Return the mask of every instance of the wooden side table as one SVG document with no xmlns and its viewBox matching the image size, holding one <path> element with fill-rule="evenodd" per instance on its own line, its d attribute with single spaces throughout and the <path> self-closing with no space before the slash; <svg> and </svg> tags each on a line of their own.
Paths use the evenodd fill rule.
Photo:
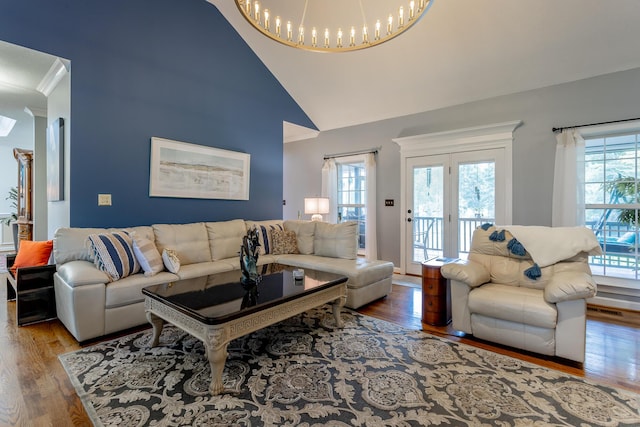
<svg viewBox="0 0 640 427">
<path fill-rule="evenodd" d="M 433 258 L 422 263 L 422 292 L 423 296 L 422 317 L 422 322 L 434 326 L 443 326 L 448 324 L 451 320 L 451 309 L 450 284 L 448 280 L 442 276 L 440 270 L 441 266 L 449 262 L 456 261 L 452 258 Z"/>
</svg>

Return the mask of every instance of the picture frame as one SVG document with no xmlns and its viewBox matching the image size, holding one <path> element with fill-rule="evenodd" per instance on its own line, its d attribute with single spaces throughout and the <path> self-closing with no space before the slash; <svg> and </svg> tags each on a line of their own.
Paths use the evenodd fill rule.
<svg viewBox="0 0 640 427">
<path fill-rule="evenodd" d="M 250 154 L 166 139 L 152 136 L 151 141 L 149 197 L 193 198 L 237 200 L 249 200 L 250 168 Z"/>
<path fill-rule="evenodd" d="M 47 201 L 60 201 L 64 200 L 64 118 L 58 118 L 49 125 L 47 129 L 46 145 L 47 147 L 46 153 L 47 177 Z"/>
</svg>

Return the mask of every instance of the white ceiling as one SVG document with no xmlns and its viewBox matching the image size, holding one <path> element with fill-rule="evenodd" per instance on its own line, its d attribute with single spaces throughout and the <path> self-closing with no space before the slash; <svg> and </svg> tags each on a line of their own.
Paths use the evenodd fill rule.
<svg viewBox="0 0 640 427">
<path fill-rule="evenodd" d="M 33 115 L 46 115 L 47 99 L 37 88 L 56 60 L 56 57 L 36 51 L 0 41 L 0 114 L 16 119 L 24 116 L 24 109 L 28 108 Z"/>
<path fill-rule="evenodd" d="M 435 0 L 431 8 L 419 23 L 399 37 L 376 47 L 355 52 L 327 54 L 304 51 L 279 44 L 263 36 L 245 21 L 232 0 L 207 0 L 216 6 L 321 131 L 422 112 L 473 101 L 538 88 L 628 69 L 640 67 L 640 0 L 534 0 Z"/>
</svg>

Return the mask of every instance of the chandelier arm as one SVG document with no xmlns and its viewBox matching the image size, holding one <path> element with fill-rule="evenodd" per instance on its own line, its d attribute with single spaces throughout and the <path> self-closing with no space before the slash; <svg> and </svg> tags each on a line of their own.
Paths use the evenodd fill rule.
<svg viewBox="0 0 640 427">
<path fill-rule="evenodd" d="M 366 27 L 367 25 L 367 21 L 364 9 L 362 2 L 362 0 L 359 0 L 359 3 L 362 17 L 363 23 L 363 27 Z"/>
<path fill-rule="evenodd" d="M 302 16 L 301 21 L 299 27 L 302 27 L 304 24 L 304 22 L 306 15 L 308 4 L 308 0 L 305 0 L 305 5 L 304 7 Z"/>
</svg>

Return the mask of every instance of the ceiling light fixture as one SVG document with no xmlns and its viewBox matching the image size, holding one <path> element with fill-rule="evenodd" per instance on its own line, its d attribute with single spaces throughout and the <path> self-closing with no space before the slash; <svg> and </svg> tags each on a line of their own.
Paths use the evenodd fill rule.
<svg viewBox="0 0 640 427">
<path fill-rule="evenodd" d="M 243 16 L 250 24 L 264 35 L 287 46 L 318 52 L 344 52 L 358 50 L 378 45 L 398 36 L 418 22 L 431 6 L 434 0 L 380 0 L 376 1 L 350 0 L 314 0 L 297 1 L 277 0 L 234 0 L 237 6 Z M 366 15 L 363 3 L 367 5 Z"/>
</svg>

